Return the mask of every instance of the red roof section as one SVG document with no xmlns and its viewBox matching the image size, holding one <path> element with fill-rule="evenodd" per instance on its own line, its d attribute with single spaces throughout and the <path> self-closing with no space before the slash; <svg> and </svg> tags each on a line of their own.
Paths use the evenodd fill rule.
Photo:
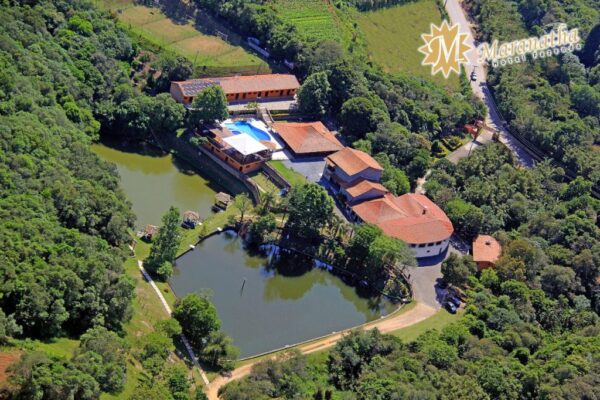
<svg viewBox="0 0 600 400">
<path fill-rule="evenodd" d="M 217 84 L 221 86 L 226 94 L 246 93 L 298 89 L 300 85 L 296 77 L 291 74 L 266 74 L 262 75 L 238 76 L 197 79 L 184 81 L 172 82 L 179 86 L 184 96 L 194 96 L 205 88 L 209 86 Z"/>
<path fill-rule="evenodd" d="M 362 151 L 350 148 L 351 147 L 345 147 L 345 148 L 327 157 L 327 161 L 331 162 L 350 176 L 355 175 L 369 168 L 381 171 L 383 170 L 379 163 L 368 154 Z"/>
<path fill-rule="evenodd" d="M 335 136 L 334 136 L 320 121 L 306 123 L 298 122 L 274 122 L 273 127 L 290 148 L 297 154 L 325 153 L 330 152 L 336 152 L 344 147 Z"/>
<path fill-rule="evenodd" d="M 425 195 L 411 193 L 396 197 L 388 194 L 383 197 L 363 202 L 352 207 L 353 211 L 365 222 L 379 226 L 386 235 L 397 238 L 409 244 L 422 244 L 446 240 L 453 234 L 453 227 L 451 222 L 443 211 Z"/>
<path fill-rule="evenodd" d="M 499 258 L 501 254 L 502 249 L 500 244 L 494 237 L 487 235 L 478 235 L 473 242 L 473 260 L 476 262 L 484 262 L 495 263 Z"/>
<path fill-rule="evenodd" d="M 372 190 L 376 190 L 382 192 L 382 194 L 390 193 L 382 184 L 366 180 L 363 180 L 345 189 L 351 196 L 355 198 L 360 196 Z"/>
</svg>

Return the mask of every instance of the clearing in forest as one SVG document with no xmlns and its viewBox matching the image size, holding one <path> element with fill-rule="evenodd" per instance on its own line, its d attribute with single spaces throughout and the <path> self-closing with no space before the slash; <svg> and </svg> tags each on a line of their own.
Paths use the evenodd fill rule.
<svg viewBox="0 0 600 400">
<path fill-rule="evenodd" d="M 177 20 L 170 18 L 158 8 L 134 4 L 134 0 L 101 0 L 103 8 L 108 9 L 116 13 L 117 18 L 130 32 L 157 47 L 171 51 L 187 58 L 206 75 L 221 75 L 266 73 L 271 72 L 268 64 L 257 56 L 247 51 L 240 45 L 241 37 L 232 34 L 227 36 L 228 42 L 216 34 L 220 31 L 213 25 L 200 28 L 203 32 L 199 31 L 191 18 L 181 18 Z M 199 20 L 203 21 L 210 17 L 203 15 Z"/>
<path fill-rule="evenodd" d="M 430 67 L 425 67 L 421 65 L 423 54 L 417 51 L 422 44 L 421 34 L 429 32 L 431 23 L 438 25 L 442 21 L 442 17 L 435 0 L 419 0 L 419 1 L 402 5 L 361 13 L 359 20 L 359 25 L 366 37 L 368 53 L 371 59 L 379 64 L 387 71 L 392 73 L 401 71 L 426 78 L 444 87 L 448 87 L 452 90 L 458 90 L 459 82 L 457 75 L 453 74 L 447 80 L 440 74 L 432 76 Z"/>
</svg>

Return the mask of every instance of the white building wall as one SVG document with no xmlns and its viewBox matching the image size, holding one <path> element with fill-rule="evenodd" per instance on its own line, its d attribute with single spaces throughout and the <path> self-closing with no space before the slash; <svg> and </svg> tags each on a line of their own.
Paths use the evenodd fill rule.
<svg viewBox="0 0 600 400">
<path fill-rule="evenodd" d="M 439 242 L 435 242 L 427 244 L 423 247 L 420 245 L 409 244 L 409 248 L 414 252 L 416 258 L 421 258 L 437 256 L 445 251 L 448 247 L 449 243 L 449 239 Z"/>
</svg>

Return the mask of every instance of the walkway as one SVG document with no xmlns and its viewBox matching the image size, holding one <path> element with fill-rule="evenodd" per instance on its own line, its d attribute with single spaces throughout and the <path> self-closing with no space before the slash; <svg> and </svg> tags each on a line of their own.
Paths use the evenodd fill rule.
<svg viewBox="0 0 600 400">
<path fill-rule="evenodd" d="M 405 312 L 399 311 L 388 318 L 378 320 L 362 326 L 361 328 L 367 330 L 377 328 L 383 333 L 387 333 L 413 325 L 426 319 L 437 313 L 438 309 L 422 303 L 417 303 L 414 307 Z M 251 372 L 253 366 L 265 359 L 260 359 L 254 362 L 246 364 L 236 369 L 227 377 L 220 376 L 215 379 L 209 384 L 207 393 L 209 400 L 219 400 L 218 393 L 219 389 L 230 382 L 243 378 Z M 301 346 L 297 348 L 302 354 L 308 354 L 319 351 L 324 350 L 333 346 L 346 334 L 353 329 L 349 329 L 329 336 Z M 271 357 L 276 359 L 276 354 Z"/>
<path fill-rule="evenodd" d="M 256 100 L 240 102 L 233 102 L 229 104 L 228 109 L 230 112 L 235 111 L 243 111 L 248 110 L 248 104 L 256 102 L 260 107 L 265 108 L 271 111 L 292 111 L 296 109 L 297 105 L 296 100 L 286 100 Z"/>
<path fill-rule="evenodd" d="M 144 277 L 147 282 L 149 282 L 152 287 L 158 296 L 164 308 L 169 316 L 172 314 L 172 310 L 151 276 L 146 271 L 141 260 L 138 260 L 138 266 Z M 199 364 L 193 350 L 190 345 L 186 337 L 181 333 L 181 339 L 188 353 L 188 354 L 194 365 L 199 371 L 203 381 L 205 385 L 209 385 L 209 381 L 207 376 Z"/>
<path fill-rule="evenodd" d="M 470 82 L 473 92 L 486 104 L 488 111 L 485 122 L 488 127 L 499 132 L 499 140 L 511 150 L 519 164 L 529 168 L 533 167 L 534 160 L 520 143 L 508 132 L 503 123 L 492 95 L 487 84 L 487 72 L 484 64 L 480 64 L 478 59 L 479 49 L 468 52 L 469 63 L 466 67 L 467 78 L 471 76 L 471 73 L 474 69 L 476 76 L 476 80 Z M 473 49 L 477 48 L 466 13 L 462 7 L 460 0 L 446 0 L 445 7 L 452 23 L 460 25 L 460 31 L 468 34 L 467 42 L 471 45 Z M 457 150 L 448 156 L 451 161 L 455 162 L 469 154 L 471 143 L 468 143 Z M 479 146 L 484 145 L 490 142 L 492 134 L 485 130 L 474 144 L 473 151 Z"/>
</svg>

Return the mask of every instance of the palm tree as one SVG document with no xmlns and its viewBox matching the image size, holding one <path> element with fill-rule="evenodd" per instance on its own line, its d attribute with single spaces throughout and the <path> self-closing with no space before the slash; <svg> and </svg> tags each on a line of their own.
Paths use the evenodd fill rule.
<svg viewBox="0 0 600 400">
<path fill-rule="evenodd" d="M 332 239 L 336 239 L 338 236 L 340 231 L 343 226 L 344 222 L 341 217 L 340 217 L 336 214 L 332 214 L 328 224 L 330 229 L 330 233 L 332 237 Z"/>
<path fill-rule="evenodd" d="M 261 213 L 266 213 L 275 200 L 275 193 L 272 191 L 268 191 L 261 194 Z"/>
<path fill-rule="evenodd" d="M 240 222 L 243 222 L 244 217 L 246 212 L 252 207 L 252 202 L 247 194 L 243 193 L 236 196 L 235 195 L 234 203 L 235 207 L 240 211 Z"/>
</svg>

